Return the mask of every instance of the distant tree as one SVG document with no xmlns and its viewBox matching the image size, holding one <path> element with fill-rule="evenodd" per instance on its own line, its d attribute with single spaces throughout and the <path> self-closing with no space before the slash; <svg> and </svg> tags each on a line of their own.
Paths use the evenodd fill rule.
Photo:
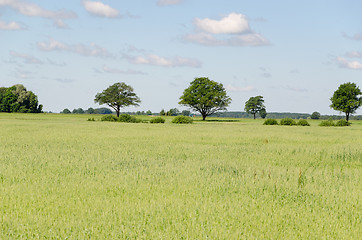
<svg viewBox="0 0 362 240">
<path fill-rule="evenodd" d="M 166 114 L 164 109 L 163 108 L 160 112 L 160 116 L 165 116 Z"/>
<path fill-rule="evenodd" d="M 176 116 L 180 114 L 180 112 L 177 108 L 174 108 L 170 109 L 167 113 L 168 116 Z"/>
<path fill-rule="evenodd" d="M 152 115 L 152 111 L 149 110 L 145 113 L 148 115 Z"/>
<path fill-rule="evenodd" d="M 226 91 L 221 83 L 218 83 L 209 79 L 205 77 L 196 78 L 191 82 L 189 87 L 184 90 L 183 94 L 180 98 L 179 104 L 189 107 L 195 111 L 199 112 L 202 116 L 203 120 L 208 116 L 218 111 L 226 110 L 227 106 L 231 103 L 231 98 L 227 96 Z"/>
<path fill-rule="evenodd" d="M 132 106 L 139 106 L 140 100 L 138 96 L 133 92 L 134 90 L 132 87 L 122 82 L 120 83 L 116 83 L 112 85 L 106 89 L 101 93 L 98 93 L 95 97 L 94 101 L 97 103 L 102 104 L 100 105 L 105 104 L 112 108 L 116 111 L 117 115 L 119 118 L 120 110 L 123 107 L 134 105 Z"/>
<path fill-rule="evenodd" d="M 265 118 L 267 115 L 266 109 L 264 108 L 260 110 L 259 113 L 262 119 L 266 119 Z"/>
<path fill-rule="evenodd" d="M 110 109 L 106 108 L 98 108 L 96 109 L 95 110 L 95 114 L 112 114 L 112 111 Z"/>
<path fill-rule="evenodd" d="M 245 104 L 245 108 L 244 108 L 247 113 L 252 114 L 253 114 L 255 120 L 256 116 L 256 113 L 260 112 L 263 108 L 265 112 L 265 110 L 264 101 L 262 96 L 258 96 L 254 97 L 250 97 L 248 101 Z"/>
<path fill-rule="evenodd" d="M 321 116 L 319 112 L 313 112 L 311 115 L 311 119 L 319 119 Z"/>
<path fill-rule="evenodd" d="M 67 109 L 64 109 L 61 113 L 65 114 L 69 114 L 72 112 L 70 110 L 66 108 Z"/>
<path fill-rule="evenodd" d="M 188 110 L 183 110 L 181 113 L 181 115 L 186 116 L 190 116 L 191 112 Z"/>
<path fill-rule="evenodd" d="M 349 83 L 341 84 L 339 87 L 334 93 L 331 99 L 330 99 L 332 103 L 330 107 L 337 111 L 344 112 L 346 116 L 346 121 L 348 122 L 350 115 L 354 113 L 362 104 L 361 90 L 359 89 L 355 83 L 353 83 L 347 82 Z"/>
<path fill-rule="evenodd" d="M 94 109 L 90 107 L 90 109 L 89 107 L 86 111 L 87 114 L 95 114 L 95 110 Z"/>
</svg>

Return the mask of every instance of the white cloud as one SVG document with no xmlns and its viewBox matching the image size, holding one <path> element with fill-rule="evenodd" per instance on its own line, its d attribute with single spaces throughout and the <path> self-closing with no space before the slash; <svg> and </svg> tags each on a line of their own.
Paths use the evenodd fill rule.
<svg viewBox="0 0 362 240">
<path fill-rule="evenodd" d="M 23 59 L 24 61 L 24 63 L 29 64 L 42 64 L 43 62 L 37 58 L 34 57 L 30 55 L 19 53 L 12 51 L 11 50 L 10 55 L 14 57 Z"/>
<path fill-rule="evenodd" d="M 337 62 L 338 62 L 340 67 L 343 68 L 351 69 L 360 70 L 362 69 L 362 63 L 357 61 L 349 61 L 341 57 L 339 57 L 337 58 Z"/>
<path fill-rule="evenodd" d="M 110 68 L 106 66 L 103 66 L 102 71 L 103 69 L 103 72 L 114 74 L 120 74 L 137 75 L 146 75 L 146 73 L 143 73 L 145 72 L 130 69 L 126 70 L 122 70 L 115 68 Z"/>
<path fill-rule="evenodd" d="M 202 19 L 196 18 L 194 21 L 195 26 L 200 30 L 207 33 L 216 34 L 234 34 L 241 33 L 249 31 L 249 25 L 247 20 L 245 16 L 244 15 L 235 13 L 232 13 L 227 16 L 223 18 L 220 20 L 213 20 L 208 18 Z"/>
<path fill-rule="evenodd" d="M 138 56 L 134 56 L 124 55 L 124 59 L 125 57 L 130 63 L 137 64 L 152 65 L 156 66 L 169 67 L 190 67 L 197 68 L 201 67 L 202 63 L 199 60 L 190 58 L 180 57 L 179 56 L 171 58 L 160 57 L 160 56 L 152 54 L 146 54 L 148 55 Z"/>
<path fill-rule="evenodd" d="M 196 34 L 192 34 L 186 35 L 184 39 L 187 41 L 197 43 L 202 45 L 215 46 L 235 46 L 239 47 L 244 46 L 258 46 L 269 45 L 269 41 L 260 35 L 255 33 L 246 34 L 242 35 L 235 35 L 228 38 L 219 38 L 216 36 L 211 34 L 205 33 L 198 33 Z"/>
<path fill-rule="evenodd" d="M 183 2 L 183 0 L 159 0 L 157 3 L 158 6 L 174 5 L 175 5 L 179 4 Z"/>
<path fill-rule="evenodd" d="M 37 44 L 39 49 L 43 51 L 63 51 L 75 53 L 83 56 L 104 57 L 113 57 L 113 55 L 106 49 L 99 46 L 94 43 L 92 43 L 88 46 L 87 46 L 83 44 L 74 44 L 72 45 L 60 42 L 53 39 L 51 39 L 47 42 L 38 42 Z"/>
<path fill-rule="evenodd" d="M 19 30 L 23 29 L 19 23 L 13 22 L 8 22 L 0 21 L 0 30 Z"/>
<path fill-rule="evenodd" d="M 362 58 L 362 52 L 361 52 L 353 51 L 355 52 L 350 52 L 346 53 L 346 56 L 350 58 Z"/>
<path fill-rule="evenodd" d="M 248 92 L 257 90 L 254 88 L 256 87 L 250 86 L 244 87 L 240 87 L 234 86 L 230 84 L 229 84 L 224 88 L 228 91 L 233 92 Z"/>
<path fill-rule="evenodd" d="M 83 5 L 84 7 L 90 14 L 102 17 L 113 18 L 121 17 L 120 16 L 120 12 L 117 10 L 99 1 L 83 1 Z"/>
<path fill-rule="evenodd" d="M 51 19 L 55 21 L 62 19 L 67 19 L 76 18 L 77 16 L 74 12 L 70 11 L 61 10 L 55 11 L 47 10 L 43 8 L 42 8 L 36 4 L 18 0 L 0 0 L 0 7 L 5 6 L 9 7 L 23 15 L 33 17 L 41 17 Z"/>
<path fill-rule="evenodd" d="M 184 38 L 185 41 L 196 43 L 203 45 L 214 46 L 233 46 L 237 47 L 246 46 L 258 46 L 269 45 L 269 41 L 259 34 L 253 32 L 250 28 L 247 19 L 244 15 L 236 13 L 231 13 L 220 20 L 213 20 L 208 18 L 202 19 L 196 18 L 193 22 L 198 32 L 186 35 Z"/>
</svg>

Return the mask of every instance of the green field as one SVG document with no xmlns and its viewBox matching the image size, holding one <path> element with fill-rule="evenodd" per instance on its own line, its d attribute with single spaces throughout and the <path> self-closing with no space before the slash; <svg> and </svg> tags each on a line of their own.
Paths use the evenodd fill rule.
<svg viewBox="0 0 362 240">
<path fill-rule="evenodd" d="M 215 121 L 203 122 L 197 121 L 190 125 L 171 124 L 169 118 L 165 124 L 103 122 L 99 121 L 91 122 L 86 120 L 91 115 L 29 114 L 10 114 L 0 113 L 0 239 L 359 239 L 362 235 L 362 122 L 354 121 L 351 127 L 318 127 L 319 121 L 310 121 L 312 127 L 264 126 L 262 120 Z"/>
</svg>

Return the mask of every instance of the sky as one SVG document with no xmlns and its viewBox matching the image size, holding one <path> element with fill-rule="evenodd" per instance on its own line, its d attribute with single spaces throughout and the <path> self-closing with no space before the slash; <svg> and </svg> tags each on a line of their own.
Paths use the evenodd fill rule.
<svg viewBox="0 0 362 240">
<path fill-rule="evenodd" d="M 341 114 L 329 107 L 331 97 L 340 84 L 353 81 L 362 89 L 362 4 L 360 0 L 297 0 L 222 0 L 103 0 L 97 1 L 83 0 L 0 0 L 0 86 L 9 87 L 15 84 L 21 84 L 36 94 L 45 111 L 59 112 L 64 109 L 105 107 L 94 103 L 94 96 L 116 82 L 124 82 L 132 87 L 142 101 L 139 107 L 125 107 L 122 111 L 151 111 L 158 112 L 162 109 L 176 108 L 183 110 L 188 108 L 177 104 L 184 89 L 197 77 L 205 77 L 223 84 L 232 101 L 227 111 L 244 111 L 245 102 L 251 97 L 260 95 L 264 97 L 266 109 L 270 112 L 287 112 L 310 113 L 317 111 L 323 114 Z M 356 114 L 362 114 L 360 108 Z"/>
</svg>

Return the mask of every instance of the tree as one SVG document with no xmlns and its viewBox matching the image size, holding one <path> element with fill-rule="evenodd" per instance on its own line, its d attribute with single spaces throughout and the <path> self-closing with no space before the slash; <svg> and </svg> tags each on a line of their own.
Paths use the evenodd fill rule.
<svg viewBox="0 0 362 240">
<path fill-rule="evenodd" d="M 265 112 L 265 110 L 264 101 L 262 96 L 258 96 L 254 97 L 250 97 L 248 101 L 245 104 L 245 108 L 244 108 L 247 113 L 255 115 L 254 116 L 254 120 L 256 117 L 256 113 L 260 112 L 263 108 Z"/>
<path fill-rule="evenodd" d="M 119 118 L 120 110 L 123 107 L 134 105 L 132 106 L 139 106 L 140 100 L 138 96 L 133 92 L 134 90 L 132 87 L 122 82 L 120 83 L 116 83 L 112 85 L 106 89 L 101 93 L 98 93 L 95 97 L 94 101 L 95 103 L 99 103 L 100 105 L 105 104 L 112 108 L 116 111 L 117 115 Z"/>
<path fill-rule="evenodd" d="M 320 114 L 319 112 L 313 112 L 311 116 L 311 119 L 319 119 L 321 115 Z"/>
<path fill-rule="evenodd" d="M 66 108 L 67 109 L 64 109 L 61 113 L 65 114 L 69 114 L 72 112 L 70 110 Z"/>
<path fill-rule="evenodd" d="M 179 104 L 189 107 L 195 111 L 199 112 L 202 116 L 203 120 L 208 116 L 218 111 L 226 110 L 226 108 L 231 102 L 231 98 L 227 96 L 226 91 L 221 83 L 218 83 L 209 79 L 205 77 L 196 78 L 191 82 L 189 87 L 184 90 L 183 94 L 180 98 Z"/>
<path fill-rule="evenodd" d="M 332 103 L 330 107 L 337 111 L 344 112 L 346 115 L 346 121 L 348 122 L 350 114 L 353 114 L 362 104 L 361 90 L 359 89 L 355 83 L 351 83 L 350 82 L 342 84 L 341 84 L 337 90 L 334 93 L 331 99 L 330 99 Z"/>
<path fill-rule="evenodd" d="M 31 91 L 27 91 L 25 87 L 21 84 L 17 84 L 13 86 L 8 88 L 0 88 L 0 112 L 11 112 L 34 113 L 38 113 L 42 112 L 42 104 L 38 105 L 38 99 L 36 95 Z"/>
<path fill-rule="evenodd" d="M 186 116 L 190 116 L 191 112 L 188 110 L 183 110 L 181 113 L 181 115 Z"/>
<path fill-rule="evenodd" d="M 159 116 L 165 116 L 166 114 L 164 109 L 162 109 L 159 114 L 161 115 Z"/>
<path fill-rule="evenodd" d="M 264 108 L 260 110 L 259 113 L 262 119 L 266 119 L 265 118 L 267 115 L 266 109 Z"/>
<path fill-rule="evenodd" d="M 145 113 L 148 115 L 152 115 L 152 111 L 150 110 L 149 110 Z"/>
<path fill-rule="evenodd" d="M 181 113 L 180 112 L 177 108 L 173 108 L 171 109 L 166 113 L 168 117 L 169 116 L 177 116 Z"/>
<path fill-rule="evenodd" d="M 95 110 L 91 107 L 89 107 L 85 112 L 88 114 L 95 114 Z"/>
</svg>

